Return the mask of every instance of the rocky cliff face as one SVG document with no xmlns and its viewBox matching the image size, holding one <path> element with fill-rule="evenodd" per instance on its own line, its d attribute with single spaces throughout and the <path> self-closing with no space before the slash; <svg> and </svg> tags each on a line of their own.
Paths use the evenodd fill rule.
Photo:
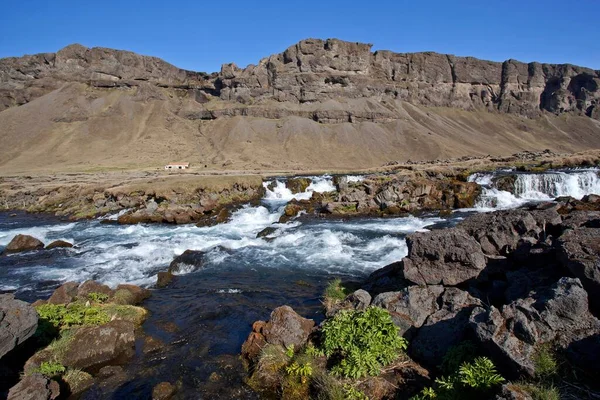
<svg viewBox="0 0 600 400">
<path fill-rule="evenodd" d="M 0 60 L 0 110 L 24 103 L 58 88 L 66 82 L 82 82 L 97 87 L 132 87 L 144 83 L 187 91 L 201 105 L 218 98 L 230 104 L 217 107 L 196 107 L 186 115 L 192 119 L 212 119 L 236 115 L 275 118 L 291 115 L 311 118 L 320 122 L 330 123 L 392 120 L 400 118 L 393 108 L 376 107 L 359 110 L 339 109 L 318 112 L 313 107 L 301 108 L 273 104 L 269 99 L 281 103 L 301 104 L 323 102 L 333 99 L 371 98 L 377 100 L 402 100 L 416 105 L 457 108 L 467 110 L 489 110 L 535 117 L 545 111 L 556 114 L 571 113 L 600 119 L 600 71 L 575 66 L 532 63 L 527 64 L 512 60 L 501 63 L 434 53 L 394 53 L 390 51 L 371 52 L 371 45 L 331 39 L 326 40 L 308 39 L 292 46 L 280 54 L 273 55 L 241 70 L 234 64 L 224 64 L 219 74 L 208 75 L 179 69 L 157 58 L 142 56 L 130 52 L 99 48 L 89 49 L 79 45 L 71 45 L 57 52 Z"/>
</svg>

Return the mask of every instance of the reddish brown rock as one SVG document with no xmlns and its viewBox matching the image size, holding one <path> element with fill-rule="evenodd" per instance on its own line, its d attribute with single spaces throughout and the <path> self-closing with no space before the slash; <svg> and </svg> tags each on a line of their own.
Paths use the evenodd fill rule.
<svg viewBox="0 0 600 400">
<path fill-rule="evenodd" d="M 75 282 L 67 282 L 56 289 L 48 300 L 48 303 L 53 304 L 67 304 L 73 301 L 76 297 L 79 284 Z"/>
<path fill-rule="evenodd" d="M 3 254 L 8 254 L 28 251 L 39 250 L 44 248 L 44 244 L 39 240 L 31 236 L 19 234 L 14 237 L 8 244 L 4 249 Z"/>
<path fill-rule="evenodd" d="M 45 248 L 47 250 L 55 248 L 72 248 L 73 246 L 73 244 L 62 240 L 56 240 L 58 241 L 54 241 L 47 245 Z"/>
</svg>

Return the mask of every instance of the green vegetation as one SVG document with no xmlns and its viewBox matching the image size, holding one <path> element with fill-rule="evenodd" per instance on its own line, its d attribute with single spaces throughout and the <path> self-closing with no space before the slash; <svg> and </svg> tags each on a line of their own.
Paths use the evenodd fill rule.
<svg viewBox="0 0 600 400">
<path fill-rule="evenodd" d="M 325 302 L 329 302 L 333 303 L 344 300 L 349 293 L 347 289 L 342 286 L 341 279 L 337 278 L 331 281 L 330 281 L 325 290 L 324 297 Z"/>
<path fill-rule="evenodd" d="M 325 354 L 333 364 L 332 372 L 337 375 L 350 378 L 358 378 L 370 375 L 374 376 L 379 374 L 381 367 L 388 365 L 398 357 L 400 352 L 408 347 L 406 340 L 399 335 L 398 329 L 393 323 L 389 311 L 376 307 L 369 307 L 366 311 L 348 310 L 340 311 L 334 318 L 324 322 L 322 330 L 322 348 Z"/>
<path fill-rule="evenodd" d="M 495 366 L 491 360 L 485 357 L 478 357 L 472 362 L 465 362 L 452 374 L 448 376 L 436 379 L 436 388 L 425 388 L 419 395 L 414 397 L 415 400 L 421 400 L 437 398 L 442 400 L 475 399 L 484 398 L 484 395 L 496 386 L 506 381 L 501 375 L 497 373 Z"/>
<path fill-rule="evenodd" d="M 558 365 L 553 352 L 550 344 L 545 344 L 538 346 L 534 354 L 533 359 L 534 364 L 535 368 L 535 376 L 539 379 L 545 381 L 552 379 L 552 377 L 556 375 L 558 371 Z"/>
<path fill-rule="evenodd" d="M 471 362 L 477 357 L 477 349 L 474 343 L 470 341 L 464 341 L 459 344 L 450 348 L 446 354 L 445 354 L 440 368 L 443 373 L 449 375 L 458 370 L 463 363 Z"/>
<path fill-rule="evenodd" d="M 67 369 L 61 364 L 56 362 L 47 362 L 45 361 L 41 363 L 40 367 L 34 370 L 34 372 L 38 372 L 50 378 L 62 375 Z"/>
<path fill-rule="evenodd" d="M 101 308 L 97 306 L 87 306 L 79 302 L 75 302 L 67 305 L 61 304 L 47 304 L 39 305 L 36 309 L 42 322 L 48 326 L 60 331 L 62 329 L 73 326 L 84 325 L 99 325 L 104 324 L 110 321 L 109 315 Z"/>
<path fill-rule="evenodd" d="M 363 393 L 354 387 L 348 384 L 347 384 L 343 386 L 343 389 L 345 397 L 343 398 L 350 400 L 369 400 L 367 396 Z"/>
<path fill-rule="evenodd" d="M 109 299 L 109 296 L 106 294 L 93 292 L 88 294 L 88 298 L 91 302 L 95 303 L 102 304 L 106 303 Z"/>
</svg>

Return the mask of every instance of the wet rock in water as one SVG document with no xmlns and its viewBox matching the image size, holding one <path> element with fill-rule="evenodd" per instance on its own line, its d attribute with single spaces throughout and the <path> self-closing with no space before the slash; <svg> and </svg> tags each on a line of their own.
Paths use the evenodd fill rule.
<svg viewBox="0 0 600 400">
<path fill-rule="evenodd" d="M 499 369 L 509 377 L 515 377 L 520 374 L 534 376 L 534 369 L 533 357 L 536 345 L 553 341 L 558 347 L 565 348 L 572 343 L 596 334 L 600 331 L 600 322 L 589 312 L 587 294 L 578 279 L 564 277 L 550 288 L 539 289 L 529 297 L 517 300 L 499 310 L 493 306 L 489 308 L 477 307 L 472 313 L 469 323 L 477 341 L 482 344 L 497 363 Z"/>
<path fill-rule="evenodd" d="M 165 343 L 163 342 L 159 339 L 152 336 L 146 336 L 144 339 L 143 348 L 142 350 L 144 354 L 149 353 L 155 352 L 159 350 L 165 346 Z"/>
<path fill-rule="evenodd" d="M 156 286 L 159 288 L 163 288 L 169 285 L 173 280 L 174 275 L 169 271 L 163 272 L 165 271 L 160 271 L 162 272 L 158 272 Z"/>
<path fill-rule="evenodd" d="M 77 282 L 67 282 L 56 289 L 48 300 L 48 303 L 53 304 L 67 304 L 75 300 L 77 293 L 79 285 Z"/>
<path fill-rule="evenodd" d="M 274 233 L 279 229 L 272 227 L 267 227 L 259 232 L 256 236 L 256 238 L 265 238 Z"/>
<path fill-rule="evenodd" d="M 313 181 L 309 178 L 289 178 L 286 183 L 286 187 L 294 194 L 302 193 L 305 192 L 308 187 L 312 182 Z"/>
<path fill-rule="evenodd" d="M 37 239 L 31 236 L 27 235 L 18 234 L 11 240 L 5 248 L 2 254 L 5 255 L 15 253 L 23 252 L 27 251 L 40 250 L 44 248 L 44 243 Z"/>
<path fill-rule="evenodd" d="M 134 353 L 135 341 L 135 326 L 132 322 L 119 320 L 114 320 L 104 325 L 84 327 L 77 330 L 69 344 L 63 359 L 63 364 L 70 367 L 86 370 L 95 370 L 106 365 L 113 364 L 121 364 L 127 361 Z"/>
<path fill-rule="evenodd" d="M 54 241 L 47 245 L 45 248 L 47 250 L 55 248 L 72 248 L 73 246 L 74 245 L 70 243 L 62 240 L 56 240 L 58 241 Z"/>
<path fill-rule="evenodd" d="M 457 345 L 467 338 L 469 317 L 474 308 L 482 305 L 480 301 L 459 288 L 446 288 L 441 297 L 441 308 L 426 319 L 425 323 L 419 328 L 409 345 L 409 351 L 412 357 L 430 367 L 436 367 L 441 364 L 444 356 L 450 348 Z"/>
<path fill-rule="evenodd" d="M 162 382 L 154 386 L 152 393 L 152 400 L 167 400 L 171 398 L 175 394 L 176 390 L 175 386 L 168 382 Z"/>
<path fill-rule="evenodd" d="M 403 259 L 404 267 L 404 278 L 419 285 L 433 285 L 442 283 L 446 285 L 455 285 L 477 277 L 486 266 L 486 259 L 479 244 L 476 240 L 461 229 L 450 228 L 442 230 L 423 233 L 415 233 L 407 237 L 408 256 Z"/>
<path fill-rule="evenodd" d="M 185 252 L 178 256 L 173 260 L 169 266 L 168 272 L 174 275 L 183 274 L 187 273 L 192 272 L 203 267 L 204 263 L 204 252 L 200 251 L 190 250 L 186 250 Z"/>
<path fill-rule="evenodd" d="M 14 299 L 14 295 L 10 294 L 4 294 L 0 296 L 0 358 L 13 349 L 20 345 L 34 334 L 38 325 L 38 315 L 34 308 L 29 304 L 23 301 Z"/>
<path fill-rule="evenodd" d="M 405 335 L 412 327 L 417 328 L 421 327 L 427 318 L 439 309 L 437 302 L 438 297 L 443 293 L 444 289 L 442 286 L 434 285 L 432 286 L 412 286 L 404 289 L 398 292 L 387 292 L 377 295 L 373 301 L 373 305 L 388 310 L 394 322 L 400 329 L 400 334 Z"/>
<path fill-rule="evenodd" d="M 113 302 L 117 304 L 126 305 L 137 305 L 141 304 L 144 300 L 150 297 L 152 292 L 149 290 L 135 285 L 127 284 L 121 284 L 117 286 L 114 292 L 113 298 Z"/>
<path fill-rule="evenodd" d="M 24 377 L 17 385 L 16 385 L 10 389 L 7 399 L 10 400 L 53 400 L 58 398 L 60 394 L 60 388 L 58 382 L 49 379 L 39 373 L 35 373 Z"/>
<path fill-rule="evenodd" d="M 260 353 L 264 345 L 269 344 L 279 345 L 285 348 L 291 345 L 298 348 L 305 344 L 315 325 L 315 321 L 299 316 L 290 306 L 281 306 L 272 311 L 269 322 L 258 321 L 253 324 L 253 330 L 248 337 L 242 346 L 242 358 L 252 363 Z"/>
<path fill-rule="evenodd" d="M 590 303 L 596 311 L 600 311 L 600 229 L 596 228 L 581 228 L 568 231 L 558 239 L 559 257 L 564 266 L 575 276 L 580 279 L 589 296 Z"/>
<path fill-rule="evenodd" d="M 95 293 L 102 294 L 112 297 L 114 292 L 109 286 L 102 284 L 92 280 L 88 280 L 80 285 L 77 291 L 77 297 L 84 300 L 88 300 L 91 293 Z"/>
</svg>

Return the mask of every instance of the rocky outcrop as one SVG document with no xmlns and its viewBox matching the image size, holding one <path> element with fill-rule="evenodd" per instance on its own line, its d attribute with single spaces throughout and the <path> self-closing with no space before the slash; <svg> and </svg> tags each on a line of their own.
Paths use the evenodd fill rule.
<svg viewBox="0 0 600 400">
<path fill-rule="evenodd" d="M 168 273 L 175 275 L 179 274 L 183 274 L 191 272 L 200 268 L 204 265 L 204 252 L 200 251 L 190 250 L 186 250 L 185 252 L 175 258 L 170 264 L 168 269 Z"/>
<path fill-rule="evenodd" d="M 0 110 L 26 103 L 59 87 L 66 82 L 82 82 L 91 86 L 103 88 L 152 86 L 173 88 L 184 91 L 201 106 L 216 98 L 230 103 L 229 107 L 214 109 L 200 107 L 196 110 L 186 111 L 190 118 L 211 119 L 237 115 L 251 115 L 279 119 L 288 107 L 249 107 L 254 103 L 270 100 L 301 104 L 320 102 L 340 98 L 350 99 L 370 98 L 406 101 L 415 104 L 436 107 L 451 107 L 469 110 L 480 109 L 534 117 L 545 111 L 556 114 L 575 113 L 598 119 L 600 72 L 578 66 L 531 63 L 527 64 L 512 60 L 501 63 L 434 53 L 394 53 L 390 51 L 371 52 L 371 45 L 331 39 L 306 39 L 292 46 L 283 52 L 263 59 L 257 64 L 241 69 L 234 64 L 224 64 L 219 73 L 211 76 L 179 69 L 157 58 L 142 56 L 130 52 L 100 48 L 86 48 L 80 45 L 71 45 L 57 52 L 0 60 Z M 328 109 L 306 116 L 324 123 L 375 121 L 390 121 L 400 117 L 381 106 L 379 110 L 355 112 L 351 110 Z"/>
<path fill-rule="evenodd" d="M 272 311 L 269 322 L 258 321 L 253 324 L 252 331 L 242 346 L 242 358 L 251 364 L 256 361 L 256 359 L 263 347 L 267 344 L 279 345 L 285 348 L 292 346 L 298 348 L 305 344 L 315 324 L 314 320 L 307 319 L 300 316 L 290 306 L 281 306 Z"/>
<path fill-rule="evenodd" d="M 47 245 L 46 245 L 45 249 L 47 250 L 55 248 L 72 248 L 73 246 L 73 244 L 72 243 L 61 240 L 56 240 Z"/>
<path fill-rule="evenodd" d="M 540 290 L 529 297 L 515 301 L 499 310 L 494 307 L 487 309 L 479 307 L 473 311 L 469 322 L 478 341 L 498 360 L 502 360 L 501 368 L 514 377 L 523 374 L 535 376 L 534 354 L 537 346 L 544 343 L 553 342 L 563 348 L 567 348 L 572 343 L 600 332 L 600 321 L 590 314 L 588 307 L 588 297 L 579 280 L 571 278 L 562 278 L 549 289 Z"/>
<path fill-rule="evenodd" d="M 58 382 L 49 379 L 39 373 L 34 373 L 23 378 L 18 384 L 11 388 L 8 394 L 8 400 L 53 400 L 58 398 L 60 394 L 60 387 Z"/>
<path fill-rule="evenodd" d="M 34 334 L 38 325 L 38 316 L 34 308 L 24 301 L 14 299 L 14 296 L 10 294 L 0 295 L 0 358 L 13 349 L 20 345 Z"/>
<path fill-rule="evenodd" d="M 28 235 L 18 234 L 8 243 L 4 250 L 2 254 L 4 255 L 8 254 L 28 251 L 39 250 L 44 248 L 44 244 L 39 240 L 33 237 Z"/>
</svg>

